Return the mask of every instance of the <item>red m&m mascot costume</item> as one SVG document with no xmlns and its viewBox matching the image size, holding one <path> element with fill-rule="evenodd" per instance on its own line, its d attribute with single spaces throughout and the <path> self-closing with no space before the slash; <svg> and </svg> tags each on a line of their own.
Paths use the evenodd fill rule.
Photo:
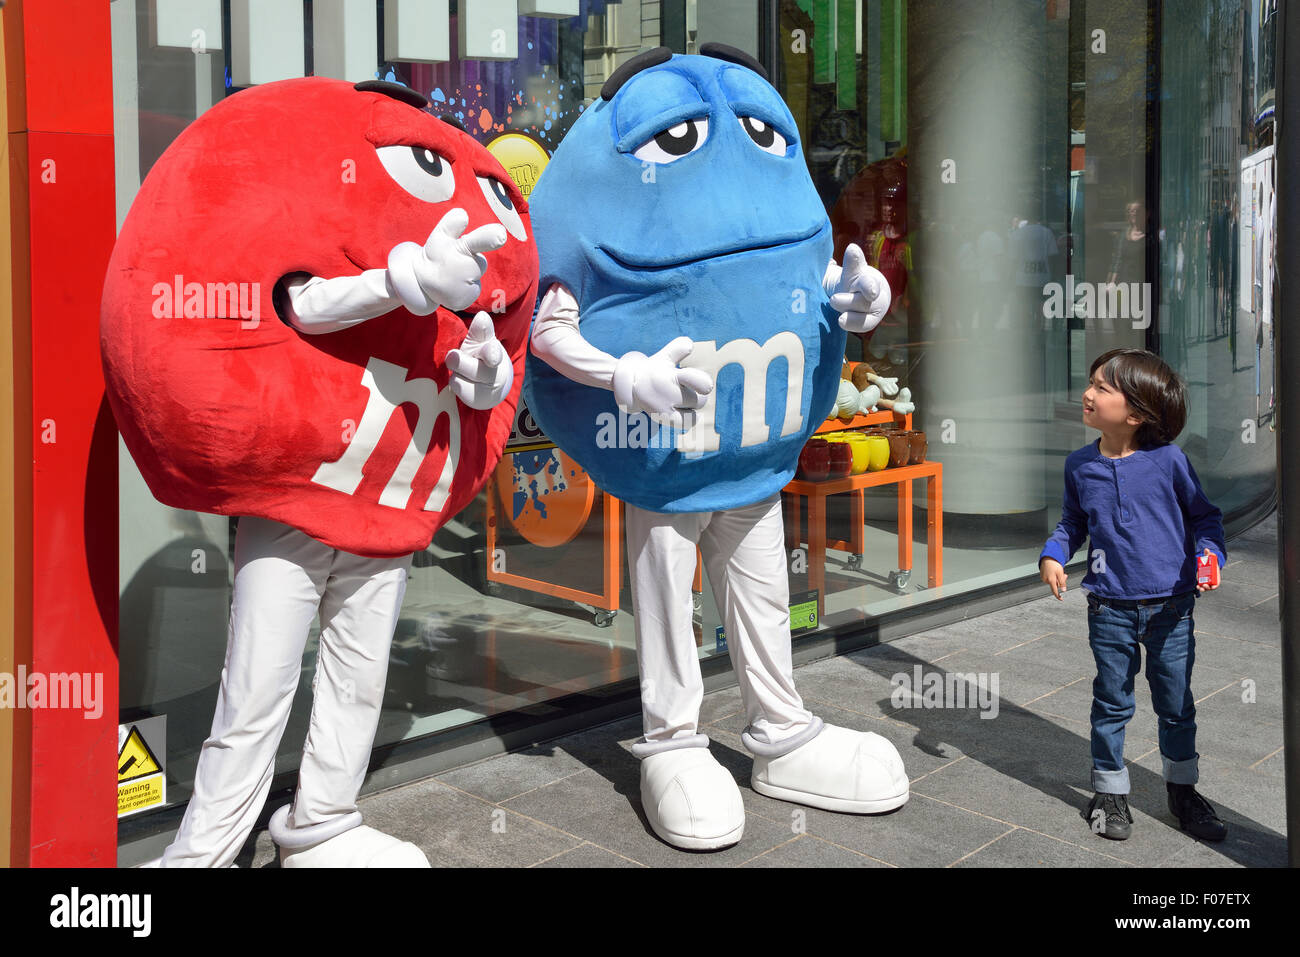
<svg viewBox="0 0 1300 957">
<path fill-rule="evenodd" d="M 378 723 L 392 635 L 404 593 L 410 556 L 479 491 L 502 453 L 519 395 L 526 338 L 536 293 L 538 262 L 525 203 L 499 162 L 462 130 L 428 112 L 423 96 L 397 84 L 307 78 L 237 92 L 193 122 L 152 168 L 127 218 L 108 270 L 100 334 L 110 402 L 127 446 L 156 498 L 175 507 L 239 516 L 228 648 L 212 731 L 200 754 L 192 800 L 162 865 L 229 865 L 246 839 L 269 792 L 276 750 L 287 722 L 311 622 L 319 612 L 321 628 L 311 717 L 294 802 L 273 814 L 270 826 L 285 865 L 427 866 L 418 848 L 362 825 L 356 802 Z"/>
</svg>

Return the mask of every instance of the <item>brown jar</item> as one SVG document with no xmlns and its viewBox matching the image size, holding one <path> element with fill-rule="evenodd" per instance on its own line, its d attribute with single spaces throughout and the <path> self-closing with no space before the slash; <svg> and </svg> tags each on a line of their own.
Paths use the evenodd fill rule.
<svg viewBox="0 0 1300 957">
<path fill-rule="evenodd" d="M 910 445 L 908 437 L 905 433 L 898 430 L 893 430 L 886 433 L 889 442 L 890 452 L 889 463 L 890 467 L 900 467 L 908 464 L 910 456 Z"/>
<path fill-rule="evenodd" d="M 909 434 L 910 453 L 909 464 L 916 464 L 925 462 L 928 449 L 928 443 L 925 431 L 915 430 Z"/>
</svg>

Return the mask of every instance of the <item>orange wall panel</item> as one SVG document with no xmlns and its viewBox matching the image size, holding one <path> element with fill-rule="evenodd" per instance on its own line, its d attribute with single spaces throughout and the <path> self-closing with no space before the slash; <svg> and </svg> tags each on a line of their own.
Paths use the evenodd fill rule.
<svg viewBox="0 0 1300 957">
<path fill-rule="evenodd" d="M 32 568 L 33 670 L 48 674 L 74 672 L 92 676 L 103 691 L 94 716 L 81 709 L 52 709 L 33 713 L 31 838 L 32 865 L 116 865 L 117 633 L 117 435 L 105 402 L 98 334 L 99 299 L 115 236 L 113 137 L 32 132 L 28 136 L 28 193 L 30 197 L 33 517 Z"/>
</svg>

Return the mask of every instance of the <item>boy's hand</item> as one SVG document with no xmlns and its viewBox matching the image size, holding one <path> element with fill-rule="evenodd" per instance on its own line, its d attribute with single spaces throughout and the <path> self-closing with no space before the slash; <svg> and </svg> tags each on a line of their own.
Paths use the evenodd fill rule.
<svg viewBox="0 0 1300 957">
<path fill-rule="evenodd" d="M 1049 586 L 1057 599 L 1063 601 L 1063 596 L 1066 590 L 1067 575 L 1062 565 L 1054 559 L 1048 558 L 1043 558 L 1040 563 L 1041 580 Z"/>
<path fill-rule="evenodd" d="M 1219 588 L 1219 584 L 1202 584 L 1198 582 L 1197 587 L 1198 593 L 1202 594 L 1208 591 Z M 1208 556 L 1213 554 L 1212 550 L 1207 547 L 1204 549 L 1203 554 Z"/>
</svg>

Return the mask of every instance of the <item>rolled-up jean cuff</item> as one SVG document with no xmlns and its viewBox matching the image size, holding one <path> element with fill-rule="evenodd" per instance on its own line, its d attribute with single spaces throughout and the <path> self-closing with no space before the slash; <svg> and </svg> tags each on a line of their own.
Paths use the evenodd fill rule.
<svg viewBox="0 0 1300 957">
<path fill-rule="evenodd" d="M 1119 770 L 1104 770 L 1093 768 L 1091 774 L 1092 787 L 1095 792 L 1127 795 L 1130 791 L 1129 771 L 1127 766 Z"/>
<path fill-rule="evenodd" d="M 1199 781 L 1199 753 L 1188 759 L 1177 761 L 1172 760 L 1162 754 L 1163 776 L 1166 782 L 1172 783 L 1194 785 Z"/>
<path fill-rule="evenodd" d="M 813 714 L 809 724 L 794 734 L 780 741 L 772 743 L 760 741 L 751 734 L 747 727 L 741 736 L 742 743 L 751 754 L 761 757 L 769 758 L 780 757 L 793 751 L 815 738 L 824 728 L 823 720 Z"/>
<path fill-rule="evenodd" d="M 634 757 L 641 759 L 657 754 L 679 749 L 698 747 L 708 749 L 710 742 L 708 736 L 701 733 L 697 733 L 693 735 L 652 742 L 641 739 L 631 744 L 631 751 Z"/>
</svg>

